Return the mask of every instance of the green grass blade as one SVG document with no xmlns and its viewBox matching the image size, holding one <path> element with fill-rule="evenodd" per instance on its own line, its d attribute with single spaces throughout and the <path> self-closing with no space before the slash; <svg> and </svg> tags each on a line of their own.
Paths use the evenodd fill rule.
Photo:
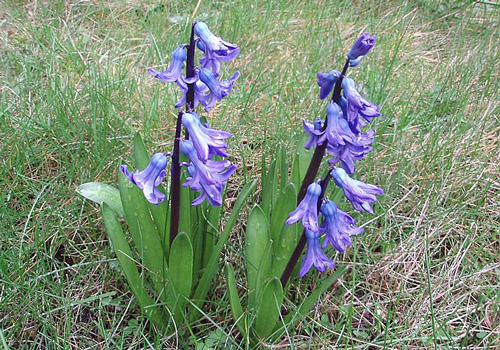
<svg viewBox="0 0 500 350">
<path fill-rule="evenodd" d="M 207 264 L 207 266 L 197 287 L 194 295 L 194 299 L 193 303 L 196 307 L 192 309 L 191 320 L 195 319 L 198 314 L 198 310 L 204 302 L 213 278 L 217 272 L 217 265 L 220 254 L 229 236 L 243 206 L 247 198 L 255 191 L 256 186 L 256 182 L 255 180 L 246 184 L 241 191 L 235 203 L 230 216 L 228 220 L 213 252 Z"/>
<path fill-rule="evenodd" d="M 319 281 L 318 286 L 302 303 L 296 311 L 291 313 L 284 318 L 283 324 L 277 325 L 274 333 L 273 338 L 276 339 L 280 338 L 285 331 L 284 327 L 290 328 L 294 328 L 297 323 L 302 320 L 322 294 L 332 286 L 337 280 L 339 278 L 347 271 L 347 266 L 343 266 L 337 268 L 331 276 L 327 278 L 323 281 Z"/>
<path fill-rule="evenodd" d="M 117 218 L 113 209 L 108 204 L 103 203 L 101 207 L 103 217 L 108 235 L 113 249 L 120 263 L 131 290 L 135 296 L 142 311 L 153 323 L 162 328 L 166 326 L 166 320 L 163 315 L 154 304 L 154 302 L 149 296 L 144 285 L 144 281 L 140 276 L 135 263 L 132 257 L 134 256 L 128 244 L 127 239 L 124 234 L 120 223 Z"/>
<path fill-rule="evenodd" d="M 229 295 L 229 299 L 233 317 L 236 325 L 242 336 L 245 337 L 247 333 L 245 326 L 245 319 L 243 316 L 243 311 L 240 299 L 239 298 L 236 283 L 234 270 L 231 264 L 227 262 L 225 270 L 227 286 L 227 290 Z"/>
</svg>

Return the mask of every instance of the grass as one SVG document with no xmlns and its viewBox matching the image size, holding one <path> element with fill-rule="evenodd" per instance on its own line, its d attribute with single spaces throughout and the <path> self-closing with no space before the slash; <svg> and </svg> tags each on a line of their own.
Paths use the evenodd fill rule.
<svg viewBox="0 0 500 350">
<path fill-rule="evenodd" d="M 208 116 L 212 123 L 235 134 L 230 146 L 241 180 L 259 177 L 261 153 L 270 158 L 279 141 L 292 150 L 301 132 L 301 119 L 323 115 L 324 104 L 317 97 L 315 73 L 341 67 L 350 43 L 364 30 L 378 34 L 376 50 L 350 75 L 363 85 L 363 93 L 382 107 L 383 116 L 375 122 L 375 150 L 359 166 L 361 177 L 384 188 L 386 193 L 373 218 L 357 216 L 367 231 L 345 255 L 336 255 L 335 261 L 351 266 L 351 271 L 326 295 L 299 327 L 273 348 L 324 349 L 491 349 L 500 346 L 499 141 L 500 6 L 491 2 L 381 1 L 358 2 L 262 1 L 201 1 L 196 17 L 207 22 L 220 36 L 239 44 L 243 51 L 224 74 L 240 69 L 241 75 L 232 94 Z M 141 317 L 109 246 L 97 207 L 75 194 L 76 185 L 91 181 L 115 182 L 121 159 L 130 159 L 131 136 L 139 130 L 152 150 L 171 148 L 177 92 L 173 86 L 165 86 L 149 77 L 145 68 L 166 66 L 174 47 L 188 38 L 187 16 L 193 13 L 196 3 L 149 1 L 88 1 L 4 1 L 0 6 L 0 60 L 1 64 L 0 129 L 1 140 L 0 205 L 0 343 L 3 349 L 70 349 L 215 348 L 219 342 L 240 343 L 232 324 L 223 281 L 218 280 L 212 289 L 217 296 L 190 338 L 156 336 Z M 242 232 L 235 231 L 226 258 L 237 262 Z M 307 279 L 293 286 L 300 299 L 312 281 Z"/>
</svg>

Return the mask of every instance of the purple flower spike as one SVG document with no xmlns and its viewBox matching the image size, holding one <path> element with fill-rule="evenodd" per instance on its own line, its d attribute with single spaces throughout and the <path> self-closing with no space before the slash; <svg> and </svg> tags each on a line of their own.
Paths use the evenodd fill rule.
<svg viewBox="0 0 500 350">
<path fill-rule="evenodd" d="M 180 79 L 182 75 L 182 70 L 184 62 L 187 56 L 187 53 L 183 46 L 179 46 L 173 51 L 172 56 L 172 62 L 170 66 L 167 70 L 162 71 L 158 71 L 149 67 L 147 72 L 151 73 L 154 77 L 159 79 L 164 82 L 174 82 Z"/>
<path fill-rule="evenodd" d="M 165 199 L 166 195 L 155 187 L 160 185 L 166 174 L 166 168 L 168 161 L 168 159 L 166 155 L 162 153 L 158 153 L 153 155 L 150 162 L 146 168 L 142 171 L 136 170 L 132 173 L 129 172 L 126 165 L 121 165 L 120 170 L 130 181 L 142 190 L 146 199 L 151 203 L 157 205 Z"/>
<path fill-rule="evenodd" d="M 326 256 L 322 250 L 320 246 L 320 240 L 321 232 L 316 232 L 310 231 L 306 229 L 305 233 L 307 240 L 307 251 L 305 256 L 302 261 L 302 265 L 300 271 L 300 278 L 303 278 L 311 268 L 313 265 L 319 272 L 324 272 L 327 267 L 334 269 L 336 264 Z"/>
<path fill-rule="evenodd" d="M 232 134 L 228 132 L 211 129 L 202 125 L 197 115 L 193 112 L 183 114 L 182 119 L 182 123 L 189 133 L 192 142 L 197 152 L 198 157 L 201 161 L 205 162 L 213 155 L 227 156 L 225 149 L 227 146 L 224 140 L 232 136 Z"/>
<path fill-rule="evenodd" d="M 195 26 L 195 34 L 198 35 L 200 40 L 197 45 L 199 49 L 205 53 L 205 57 L 200 60 L 202 67 L 211 69 L 216 77 L 219 75 L 220 69 L 220 61 L 231 61 L 239 54 L 240 50 L 237 44 L 230 43 L 213 34 L 205 23 L 201 22 L 197 22 Z"/>
<path fill-rule="evenodd" d="M 176 102 L 175 107 L 178 108 L 184 106 L 186 103 L 186 99 L 188 88 L 188 82 L 194 82 L 195 91 L 194 108 L 201 104 L 206 107 L 208 101 L 206 92 L 208 92 L 208 88 L 205 84 L 198 80 L 198 74 L 194 77 L 189 79 L 182 77 L 176 81 L 176 82 L 183 93 L 183 95 L 180 100 Z"/>
<path fill-rule="evenodd" d="M 332 172 L 333 177 L 336 184 L 338 186 L 342 189 L 346 197 L 352 204 L 354 208 L 358 211 L 364 210 L 372 214 L 374 213 L 370 203 L 378 202 L 376 196 L 384 194 L 383 190 L 373 185 L 363 183 L 363 182 L 350 178 L 342 168 L 335 168 Z"/>
<path fill-rule="evenodd" d="M 332 102 L 327 105 L 326 111 L 327 115 L 327 126 L 323 135 L 319 139 L 317 143 L 321 145 L 323 142 L 327 141 L 329 146 L 333 147 L 341 145 L 345 145 L 345 142 L 352 142 L 356 137 L 351 130 L 347 121 L 343 117 L 342 112 L 337 104 Z"/>
<path fill-rule="evenodd" d="M 236 169 L 236 165 L 231 165 L 229 161 L 221 161 L 207 160 L 205 163 L 198 158 L 198 155 L 192 141 L 188 140 L 183 140 L 180 144 L 180 149 L 189 159 L 192 163 L 188 169 L 188 172 L 190 176 L 182 186 L 188 186 L 195 191 L 201 192 L 201 196 L 191 203 L 194 205 L 200 204 L 205 198 L 213 205 L 221 205 L 221 194 L 226 182 L 229 177 Z"/>
<path fill-rule="evenodd" d="M 327 73 L 318 73 L 317 76 L 317 83 L 319 87 L 320 85 L 320 93 L 319 98 L 321 99 L 325 99 L 332 91 L 337 80 L 340 76 L 341 74 L 338 70 L 333 70 Z"/>
<path fill-rule="evenodd" d="M 219 81 L 212 71 L 206 68 L 202 68 L 199 73 L 199 79 L 207 86 L 210 91 L 208 95 L 203 96 L 204 102 L 202 102 L 207 112 L 214 106 L 217 101 L 220 101 L 229 94 L 233 84 L 238 78 L 240 74 L 238 70 L 228 81 Z"/>
<path fill-rule="evenodd" d="M 320 210 L 325 219 L 321 225 L 321 227 L 326 233 L 323 243 L 323 250 L 330 243 L 337 251 L 344 252 L 347 246 L 351 246 L 352 242 L 350 238 L 351 235 L 358 235 L 364 232 L 363 228 L 354 227 L 355 222 L 353 218 L 346 213 L 337 208 L 336 204 L 333 201 L 325 200 Z"/>
<path fill-rule="evenodd" d="M 308 121 L 304 120 L 303 119 L 303 124 L 305 132 L 311 136 L 305 145 L 305 149 L 309 150 L 311 147 L 315 147 L 318 143 L 318 141 L 320 137 L 324 132 L 325 131 L 322 131 L 324 125 L 324 121 L 323 120 L 318 118 L 314 123 L 309 123 Z"/>
<path fill-rule="evenodd" d="M 360 64 L 359 63 L 359 59 L 367 55 L 373 48 L 375 44 L 376 39 L 376 35 L 370 36 L 370 34 L 365 32 L 358 38 L 347 55 L 349 59 L 357 61 L 356 65 Z"/>
<path fill-rule="evenodd" d="M 359 115 L 367 121 L 371 123 L 373 118 L 380 116 L 379 106 L 362 97 L 356 89 L 355 85 L 353 80 L 349 78 L 344 78 L 342 82 L 342 86 L 344 95 L 347 101 L 347 115 L 346 117 L 349 123 L 355 123 Z"/>
<path fill-rule="evenodd" d="M 315 232 L 319 232 L 318 215 L 318 200 L 320 196 L 322 191 L 321 186 L 317 183 L 312 183 L 308 186 L 307 193 L 303 199 L 294 211 L 290 213 L 289 217 L 284 224 L 290 225 L 302 219 L 302 224 L 305 229 Z"/>
</svg>

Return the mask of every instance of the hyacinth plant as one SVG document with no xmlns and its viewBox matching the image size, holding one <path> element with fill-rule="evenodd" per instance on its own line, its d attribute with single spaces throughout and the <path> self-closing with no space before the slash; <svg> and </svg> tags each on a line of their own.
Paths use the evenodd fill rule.
<svg viewBox="0 0 500 350">
<path fill-rule="evenodd" d="M 130 286 L 145 316 L 161 329 L 171 331 L 178 330 L 184 321 L 196 319 L 209 290 L 212 279 L 217 274 L 219 256 L 246 199 L 255 190 L 255 182 L 246 184 L 242 189 L 223 230 L 219 236 L 224 190 L 228 180 L 237 167 L 228 160 L 226 140 L 232 136 L 229 132 L 212 129 L 199 114 L 197 108 L 207 112 L 228 95 L 239 76 L 239 71 L 227 80 L 222 80 L 221 63 L 233 60 L 240 51 L 238 45 L 228 42 L 213 34 L 204 22 L 196 22 L 192 25 L 189 43 L 178 46 L 172 53 L 172 62 L 166 70 L 148 69 L 153 77 L 167 83 L 174 83 L 180 88 L 181 96 L 175 106 L 178 110 L 172 151 L 160 150 L 150 158 L 139 134 L 134 137 L 133 146 L 134 169 L 125 164 L 120 167 L 119 180 L 119 189 L 101 183 L 89 183 L 81 185 L 77 190 L 85 197 L 102 204 L 102 213 L 110 241 Z M 117 216 L 124 217 L 134 244 L 131 248 Z M 195 59 L 196 50 L 202 54 L 197 67 Z"/>
<path fill-rule="evenodd" d="M 361 234 L 364 230 L 356 226 L 354 219 L 325 195 L 331 179 L 342 192 L 355 210 L 373 213 L 372 205 L 383 192 L 381 188 L 353 179 L 356 168 L 356 162 L 364 158 L 372 149 L 374 131 L 363 131 L 364 127 L 380 114 L 378 106 L 361 96 L 356 89 L 354 81 L 345 76 L 349 67 L 357 67 L 374 46 L 376 37 L 364 32 L 352 46 L 342 71 L 333 70 L 327 73 L 318 73 L 317 82 L 320 89 L 319 98 L 323 100 L 329 97 L 324 119 L 320 118 L 312 122 L 304 120 L 304 141 L 293 159 L 289 176 L 284 148 L 279 149 L 276 158 L 267 166 L 263 161 L 262 202 L 254 207 L 249 216 L 246 229 L 246 252 L 248 289 L 247 308 L 243 308 L 236 289 L 234 271 L 231 265 L 226 265 L 226 276 L 233 315 L 237 327 L 249 343 L 256 343 L 273 335 L 275 340 L 302 318 L 322 293 L 330 287 L 345 271 L 346 267 L 336 267 L 330 256 L 332 251 L 344 252 L 352 243 L 352 237 Z M 322 279 L 317 288 L 298 307 L 288 306 L 293 311 L 281 317 L 282 305 L 290 278 L 295 270 L 300 278 L 312 273 L 314 267 L 321 274 L 328 269 L 335 270 L 327 277 Z M 328 159 L 328 169 L 322 179 L 315 179 L 326 155 L 332 156 Z M 307 244 L 307 249 L 300 268 L 297 263 Z"/>
</svg>

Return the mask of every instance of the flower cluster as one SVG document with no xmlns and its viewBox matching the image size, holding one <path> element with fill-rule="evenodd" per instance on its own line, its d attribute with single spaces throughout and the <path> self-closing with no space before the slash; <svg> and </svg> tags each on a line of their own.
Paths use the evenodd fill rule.
<svg viewBox="0 0 500 350">
<path fill-rule="evenodd" d="M 307 251 L 302 263 L 299 277 L 303 277 L 313 266 L 322 273 L 327 267 L 334 268 L 335 264 L 322 251 L 330 245 L 336 250 L 343 253 L 352 243 L 350 236 L 361 234 L 364 230 L 355 226 L 354 218 L 338 208 L 334 202 L 323 197 L 328 181 L 331 177 L 357 211 L 373 212 L 371 204 L 377 201 L 376 195 L 383 195 L 383 190 L 375 186 L 353 179 L 348 175 L 355 173 L 355 163 L 363 158 L 372 148 L 374 137 L 373 131 L 363 131 L 363 127 L 380 115 L 379 107 L 360 95 L 352 79 L 344 77 L 347 67 L 357 67 L 361 61 L 374 47 L 376 36 L 364 33 L 355 43 L 348 54 L 346 65 L 342 72 L 335 70 L 325 73 L 318 73 L 317 82 L 320 89 L 319 99 L 324 99 L 334 92 L 326 108 L 326 119 L 317 119 L 314 123 L 303 120 L 304 130 L 309 136 L 305 149 L 321 146 L 333 157 L 328 161 L 332 168 L 325 179 L 310 184 L 306 195 L 289 217 L 285 224 L 292 224 L 301 220 L 304 228 L 307 242 Z M 323 236 L 323 245 L 319 244 Z"/>
<path fill-rule="evenodd" d="M 212 205 L 220 206 L 222 202 L 222 192 L 229 176 L 235 171 L 236 167 L 227 160 L 221 161 L 212 159 L 216 157 L 228 157 L 225 140 L 233 135 L 228 132 L 215 130 L 210 128 L 208 124 L 202 122 L 198 114 L 193 111 L 198 105 L 202 105 L 207 112 L 214 107 L 216 103 L 228 95 L 239 76 L 238 70 L 229 80 L 220 80 L 220 74 L 221 62 L 232 61 L 239 53 L 240 49 L 236 44 L 230 43 L 213 34 L 204 22 L 196 22 L 193 26 L 193 31 L 191 43 L 178 46 L 172 53 L 172 62 L 166 70 L 160 71 L 151 68 L 147 69 L 154 77 L 164 82 L 176 83 L 183 94 L 180 100 L 174 106 L 178 108 L 186 105 L 187 112 L 179 112 L 180 122 L 187 132 L 187 139 L 180 141 L 180 150 L 191 162 L 179 164 L 186 166 L 188 177 L 184 185 L 201 194 L 190 204 L 195 205 L 201 204 L 205 199 Z M 120 169 L 129 180 L 143 190 L 146 199 L 157 206 L 167 196 L 157 188 L 164 178 L 166 173 L 167 159 L 166 154 L 158 153 L 153 156 L 148 166 L 142 171 L 137 170 L 131 174 L 123 164 Z M 198 49 L 205 55 L 200 60 L 200 66 L 194 66 L 194 52 L 188 57 L 188 51 Z M 186 62 L 186 67 L 194 67 L 183 76 L 183 69 Z M 195 93 L 189 98 L 189 90 Z M 174 147 L 174 154 L 179 151 Z"/>
</svg>

